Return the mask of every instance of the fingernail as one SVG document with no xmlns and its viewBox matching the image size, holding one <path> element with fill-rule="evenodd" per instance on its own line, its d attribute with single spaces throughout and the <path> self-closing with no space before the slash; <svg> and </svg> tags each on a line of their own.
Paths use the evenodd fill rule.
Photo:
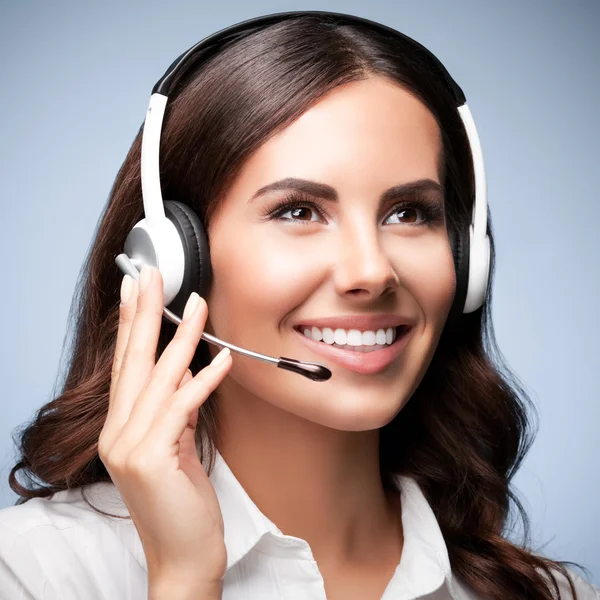
<svg viewBox="0 0 600 600">
<path fill-rule="evenodd" d="M 126 274 L 123 278 L 121 287 L 120 291 L 121 301 L 121 305 L 126 305 L 131 299 L 133 291 L 133 278 Z"/>
<path fill-rule="evenodd" d="M 186 303 L 184 311 L 182 320 L 186 320 L 193 316 L 195 312 L 199 305 L 200 296 L 196 292 L 192 292 Z"/>
<path fill-rule="evenodd" d="M 230 354 L 230 349 L 226 347 L 225 347 L 217 354 L 211 362 L 211 365 L 216 366 L 218 366 L 222 364 Z"/>
<path fill-rule="evenodd" d="M 152 279 L 152 269 L 148 265 L 144 265 L 141 271 L 140 278 L 140 293 L 143 293 L 145 291 Z"/>
</svg>

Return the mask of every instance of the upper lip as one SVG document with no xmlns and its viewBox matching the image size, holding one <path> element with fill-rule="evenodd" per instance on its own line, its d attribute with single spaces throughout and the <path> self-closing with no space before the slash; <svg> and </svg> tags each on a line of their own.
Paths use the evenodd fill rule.
<svg viewBox="0 0 600 600">
<path fill-rule="evenodd" d="M 310 327 L 338 329 L 337 328 L 348 330 L 353 329 L 363 331 L 375 330 L 383 328 L 396 327 L 403 325 L 410 327 L 413 323 L 413 319 L 393 314 L 364 315 L 331 316 L 333 317 L 303 319 L 293 326 L 298 329 Z"/>
</svg>

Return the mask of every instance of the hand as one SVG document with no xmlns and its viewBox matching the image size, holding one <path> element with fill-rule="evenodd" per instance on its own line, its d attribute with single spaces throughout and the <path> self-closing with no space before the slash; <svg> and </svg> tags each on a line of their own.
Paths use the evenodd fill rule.
<svg viewBox="0 0 600 600">
<path fill-rule="evenodd" d="M 151 278 L 146 289 L 138 294 L 138 282 L 132 279 L 133 292 L 130 301 L 120 307 L 120 319 L 113 364 L 108 413 L 98 441 L 98 453 L 127 507 L 139 534 L 147 560 L 149 580 L 185 579 L 202 585 L 220 582 L 226 571 L 226 555 L 223 518 L 216 494 L 196 452 L 195 435 L 199 407 L 229 372 L 232 361 L 229 350 L 225 347 L 210 364 L 193 377 L 188 368 L 200 340 L 208 313 L 206 302 L 198 295 L 198 305 L 192 315 L 186 314 L 174 337 L 155 364 L 156 349 L 162 320 L 163 298 L 163 280 L 159 270 L 150 268 Z"/>
</svg>

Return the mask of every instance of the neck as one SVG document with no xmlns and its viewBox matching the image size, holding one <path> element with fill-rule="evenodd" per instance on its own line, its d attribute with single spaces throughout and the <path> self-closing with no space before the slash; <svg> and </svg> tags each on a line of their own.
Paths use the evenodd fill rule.
<svg viewBox="0 0 600 600">
<path fill-rule="evenodd" d="M 247 394 L 239 401 L 231 394 L 225 394 L 218 399 L 220 427 L 218 449 L 235 476 L 256 505 L 284 534 L 300 538 L 306 541 L 320 566 L 358 565 L 376 561 L 380 564 L 398 564 L 402 547 L 402 535 L 399 494 L 384 491 L 379 472 L 379 430 L 357 431 L 341 431 L 324 426 L 282 410 L 263 400 Z"/>
</svg>

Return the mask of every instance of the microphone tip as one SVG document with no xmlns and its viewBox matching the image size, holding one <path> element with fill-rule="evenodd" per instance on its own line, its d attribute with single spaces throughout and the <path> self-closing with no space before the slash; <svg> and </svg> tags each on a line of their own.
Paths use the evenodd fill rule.
<svg viewBox="0 0 600 600">
<path fill-rule="evenodd" d="M 284 357 L 280 357 L 277 367 L 302 375 L 314 381 L 325 381 L 330 379 L 332 374 L 330 370 L 323 366 L 317 363 L 299 361 L 297 360 Z"/>
</svg>

